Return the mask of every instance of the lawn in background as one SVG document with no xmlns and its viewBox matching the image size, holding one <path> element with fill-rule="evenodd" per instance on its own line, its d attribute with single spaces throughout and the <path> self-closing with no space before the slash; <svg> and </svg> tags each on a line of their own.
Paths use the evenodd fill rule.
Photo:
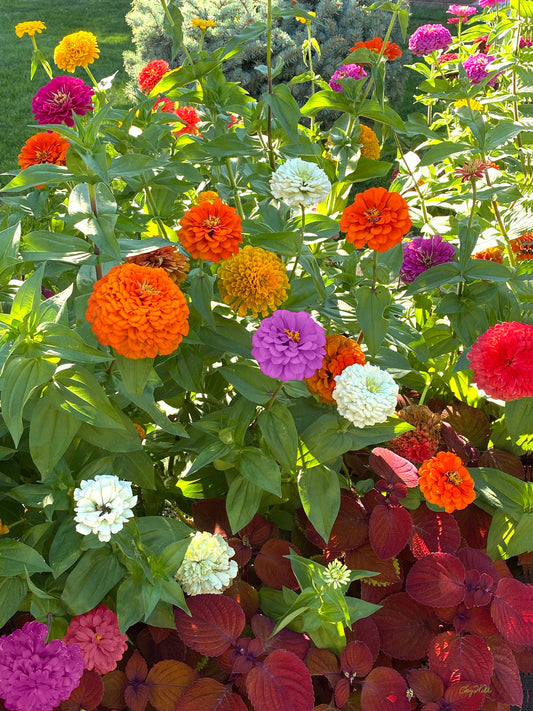
<svg viewBox="0 0 533 711">
<path fill-rule="evenodd" d="M 53 61 L 53 50 L 65 35 L 81 30 L 93 32 L 96 36 L 100 50 L 100 57 L 90 67 L 97 81 L 118 71 L 115 83 L 118 91 L 129 80 L 123 67 L 122 52 L 131 46 L 131 32 L 124 19 L 130 8 L 130 0 L 23 0 L 0 0 L 0 45 L 2 49 L 0 56 L 0 92 L 2 109 L 0 113 L 0 171 L 18 169 L 17 156 L 26 139 L 35 132 L 35 123 L 31 109 L 32 98 L 37 90 L 49 80 L 41 66 L 30 82 L 30 70 L 32 51 L 31 39 L 26 35 L 21 38 L 16 37 L 14 29 L 16 23 L 33 20 L 43 21 L 47 28 L 42 34 L 36 36 L 37 44 L 49 61 L 55 76 L 66 73 L 58 70 Z M 89 78 L 82 67 L 73 74 L 90 84 Z"/>
</svg>

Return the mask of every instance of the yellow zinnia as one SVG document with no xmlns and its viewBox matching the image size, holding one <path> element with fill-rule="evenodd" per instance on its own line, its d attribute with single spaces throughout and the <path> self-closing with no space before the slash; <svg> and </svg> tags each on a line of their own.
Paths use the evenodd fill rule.
<svg viewBox="0 0 533 711">
<path fill-rule="evenodd" d="M 199 18 L 193 18 L 191 21 L 193 28 L 199 28 L 203 31 L 207 30 L 207 28 L 216 26 L 215 22 L 211 20 L 207 20 Z"/>
<path fill-rule="evenodd" d="M 15 32 L 17 37 L 21 38 L 25 33 L 32 37 L 37 33 L 41 33 L 43 29 L 47 29 L 44 23 L 40 21 L 28 21 L 19 23 L 15 27 Z"/>
<path fill-rule="evenodd" d="M 245 246 L 242 250 L 228 259 L 222 262 L 217 274 L 219 289 L 222 300 L 241 316 L 245 316 L 248 310 L 252 311 L 255 318 L 259 315 L 268 316 L 269 310 L 274 311 L 287 299 L 287 292 L 289 284 L 284 264 L 276 254 L 259 247 Z"/>
<path fill-rule="evenodd" d="M 473 110 L 482 111 L 484 107 L 481 103 L 474 99 L 466 100 L 468 99 L 461 99 L 454 102 L 454 106 L 457 108 L 468 106 Z"/>
<path fill-rule="evenodd" d="M 357 142 L 361 145 L 361 156 L 372 159 L 378 160 L 380 157 L 380 149 L 379 142 L 375 133 L 371 128 L 363 124 L 359 124 L 360 134 Z"/>
<path fill-rule="evenodd" d="M 0 535 L 4 535 L 10 532 L 8 531 L 10 530 L 8 526 L 2 523 L 1 519 L 0 521 Z"/>
<path fill-rule="evenodd" d="M 59 69 L 70 72 L 74 72 L 76 67 L 80 66 L 86 68 L 89 64 L 93 63 L 94 59 L 99 57 L 99 50 L 95 35 L 90 32 L 80 31 L 75 33 L 65 36 L 54 50 L 54 60 Z"/>
<path fill-rule="evenodd" d="M 212 202 L 220 196 L 214 191 L 209 190 L 205 191 L 201 191 L 196 198 L 195 203 L 199 205 L 205 202 Z"/>
<path fill-rule="evenodd" d="M 308 19 L 300 16 L 295 16 L 295 19 L 299 22 L 303 24 L 310 24 L 311 20 Z M 307 13 L 313 17 L 313 18 L 316 17 L 316 13 L 312 11 L 310 11 Z"/>
</svg>

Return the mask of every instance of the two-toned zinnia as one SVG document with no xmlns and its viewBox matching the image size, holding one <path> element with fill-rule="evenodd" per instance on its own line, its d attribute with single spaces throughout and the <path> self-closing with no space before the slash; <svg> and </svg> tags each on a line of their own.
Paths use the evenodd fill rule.
<svg viewBox="0 0 533 711">
<path fill-rule="evenodd" d="M 447 513 L 466 508 L 475 498 L 474 482 L 468 471 L 463 465 L 461 458 L 450 452 L 439 452 L 436 456 L 424 462 L 419 470 L 419 484 L 420 490 L 428 502 L 444 508 Z"/>
<path fill-rule="evenodd" d="M 242 234 L 241 219 L 236 210 L 217 198 L 211 202 L 205 201 L 190 208 L 180 220 L 181 229 L 177 232 L 179 239 L 185 250 L 194 258 L 198 258 L 218 263 L 223 259 L 227 259 L 237 252 L 242 241 Z"/>
<path fill-rule="evenodd" d="M 154 268 L 162 268 L 175 283 L 179 284 L 187 279 L 187 274 L 189 270 L 189 259 L 184 255 L 180 253 L 175 245 L 170 245 L 147 252 L 142 253 L 128 257 L 127 261 L 135 263 L 139 265 Z"/>
<path fill-rule="evenodd" d="M 364 365 L 365 361 L 365 355 L 357 342 L 340 334 L 326 335 L 326 351 L 321 365 L 310 378 L 304 380 L 311 394 L 317 395 L 322 402 L 334 405 L 333 391 L 336 385 L 335 378 L 347 367 L 356 363 Z"/>
</svg>

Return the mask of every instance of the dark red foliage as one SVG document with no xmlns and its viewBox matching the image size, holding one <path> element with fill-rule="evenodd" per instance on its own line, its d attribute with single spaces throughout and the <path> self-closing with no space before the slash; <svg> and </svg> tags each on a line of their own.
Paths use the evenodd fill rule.
<svg viewBox="0 0 533 711">
<path fill-rule="evenodd" d="M 241 635 L 246 622 L 243 610 L 235 601 L 223 595 L 204 594 L 190 597 L 187 604 L 192 615 L 188 615 L 181 609 L 175 609 L 176 628 L 183 642 L 193 649 L 201 654 L 209 656 L 218 656 L 228 649 L 232 643 Z"/>
<path fill-rule="evenodd" d="M 381 649 L 386 653 L 395 658 L 405 660 L 416 660 L 426 657 L 429 644 L 439 629 L 438 619 L 432 609 L 413 600 L 407 593 L 400 592 L 385 598 L 382 602 L 382 607 L 372 616 L 379 630 L 381 642 Z"/>
<path fill-rule="evenodd" d="M 416 487 L 418 484 L 418 470 L 416 466 L 406 459 L 385 448 L 376 447 L 372 451 L 369 458 L 369 464 L 373 470 L 389 484 L 393 484 L 401 482 L 408 487 Z"/>
<path fill-rule="evenodd" d="M 494 666 L 493 657 L 485 640 L 475 635 L 464 635 L 458 634 L 454 631 L 448 630 L 435 637 L 429 645 L 429 659 L 430 669 L 440 676 L 446 686 L 459 681 L 467 681 L 479 684 L 489 684 Z"/>
<path fill-rule="evenodd" d="M 524 584 L 517 580 L 510 578 L 502 578 L 498 583 L 491 606 L 491 614 L 495 624 L 502 636 L 511 644 L 519 648 L 525 646 L 532 646 L 533 634 L 533 586 Z"/>
<path fill-rule="evenodd" d="M 271 653 L 263 663 L 254 667 L 249 673 L 246 680 L 246 689 L 255 711 L 285 711 L 289 708 L 293 711 L 312 711 L 314 704 L 314 694 L 310 674 L 303 661 L 290 652 L 279 649 Z"/>
<path fill-rule="evenodd" d="M 262 546 L 255 559 L 254 569 L 257 575 L 265 585 L 274 589 L 281 590 L 283 586 L 295 590 L 299 588 L 298 583 L 292 569 L 290 561 L 286 556 L 290 554 L 291 550 L 295 552 L 299 555 L 300 551 L 290 542 L 280 539 L 270 539 Z"/>
<path fill-rule="evenodd" d="M 67 700 L 61 702 L 59 708 L 63 711 L 80 711 L 84 709 L 87 711 L 92 711 L 97 708 L 102 699 L 104 691 L 104 685 L 102 679 L 97 672 L 84 669 L 80 682 L 77 688 L 73 690 L 70 696 Z"/>
<path fill-rule="evenodd" d="M 463 601 L 465 594 L 465 570 L 463 564 L 455 556 L 445 553 L 432 553 L 417 561 L 408 573 L 406 580 L 406 591 L 415 601 L 434 607 L 444 607 L 458 604 Z"/>
<path fill-rule="evenodd" d="M 444 512 L 433 512 L 422 503 L 417 509 L 411 512 L 413 524 L 412 535 L 409 544 L 411 551 L 416 558 L 421 558 L 431 553 L 439 552 L 448 553 L 455 553 L 459 547 L 461 540 L 461 533 L 458 525 L 452 515 Z"/>
<path fill-rule="evenodd" d="M 370 543 L 375 553 L 380 559 L 385 560 L 397 555 L 407 544 L 410 538 L 413 523 L 410 513 L 403 506 L 387 505 L 381 505 L 374 508 L 370 516 L 369 531 Z"/>
</svg>

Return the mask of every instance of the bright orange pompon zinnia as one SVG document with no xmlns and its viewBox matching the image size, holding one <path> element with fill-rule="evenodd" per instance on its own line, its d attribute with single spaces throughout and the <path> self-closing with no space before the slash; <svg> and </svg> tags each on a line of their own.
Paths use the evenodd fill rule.
<svg viewBox="0 0 533 711">
<path fill-rule="evenodd" d="M 383 45 L 383 41 L 381 37 L 377 37 L 370 40 L 362 42 L 357 42 L 354 47 L 352 47 L 350 51 L 352 52 L 358 49 L 367 49 L 377 54 L 379 54 Z M 392 61 L 402 56 L 402 52 L 397 44 L 388 41 L 383 54 L 386 58 Z"/>
<path fill-rule="evenodd" d="M 68 35 L 63 38 L 54 50 L 54 60 L 59 69 L 68 72 L 74 72 L 76 67 L 80 66 L 85 68 L 100 56 L 96 38 L 92 32 L 80 31 Z"/>
<path fill-rule="evenodd" d="M 436 456 L 424 462 L 419 469 L 419 485 L 422 493 L 428 502 L 443 507 L 447 513 L 466 508 L 475 498 L 474 482 L 467 469 L 463 466 L 461 458 L 450 452 L 439 452 Z"/>
<path fill-rule="evenodd" d="M 242 239 L 241 219 L 235 209 L 227 205 L 221 199 L 217 199 L 212 202 L 207 201 L 192 207 L 187 211 L 180 221 L 181 228 L 178 233 L 181 244 L 192 257 L 211 261 L 217 263 L 222 259 L 227 259 L 237 252 Z"/>
<path fill-rule="evenodd" d="M 388 192 L 384 187 L 369 189 L 356 195 L 354 203 L 345 209 L 340 221 L 340 229 L 346 233 L 346 240 L 351 243 L 357 248 L 363 248 L 367 243 L 369 248 L 380 252 L 384 252 L 399 243 L 412 226 L 407 203 L 402 196 L 395 192 Z"/>
<path fill-rule="evenodd" d="M 189 330 L 188 322 L 189 310 L 182 292 L 163 269 L 142 266 L 132 263 L 127 263 L 112 268 L 105 276 L 94 284 L 92 294 L 89 299 L 86 318 L 92 325 L 92 329 L 101 344 L 112 347 L 118 353 L 132 359 L 148 358 L 173 353 Z"/>
<path fill-rule="evenodd" d="M 66 152 L 70 145 L 69 141 L 65 139 L 56 131 L 38 133 L 28 139 L 22 148 L 18 158 L 19 165 L 23 171 L 30 166 L 40 164 L 47 164 L 66 165 Z"/>
<path fill-rule="evenodd" d="M 347 367 L 354 364 L 365 365 L 365 355 L 357 342 L 342 335 L 326 335 L 326 352 L 321 367 L 315 371 L 313 376 L 304 379 L 308 389 L 313 395 L 317 395 L 322 402 L 335 405 L 336 401 L 331 394 L 336 385 L 335 378 Z"/>
</svg>

